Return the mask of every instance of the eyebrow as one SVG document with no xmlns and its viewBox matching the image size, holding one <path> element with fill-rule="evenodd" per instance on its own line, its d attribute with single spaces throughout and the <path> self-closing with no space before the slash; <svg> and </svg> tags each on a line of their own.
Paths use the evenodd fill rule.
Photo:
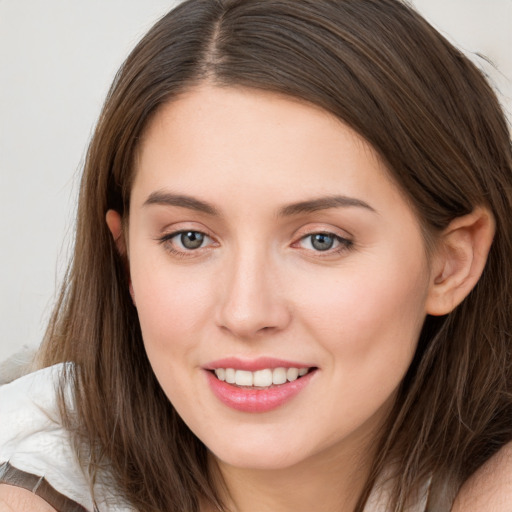
<svg viewBox="0 0 512 512">
<path fill-rule="evenodd" d="M 360 207 L 376 213 L 375 209 L 365 202 L 356 198 L 340 195 L 332 195 L 313 199 L 290 204 L 280 209 L 278 213 L 278 217 L 287 217 L 319 211 L 327 209 L 345 207 Z M 219 210 L 211 204 L 207 202 L 191 196 L 162 191 L 155 191 L 148 196 L 143 206 L 155 205 L 174 206 L 193 210 L 214 216 L 220 216 Z"/>
<path fill-rule="evenodd" d="M 220 216 L 219 211 L 211 204 L 188 195 L 169 193 L 171 192 L 157 191 L 150 194 L 142 206 L 157 205 L 175 206 L 198 211 L 213 216 Z"/>
<path fill-rule="evenodd" d="M 279 216 L 291 216 L 313 212 L 332 208 L 347 207 L 358 207 L 366 209 L 372 212 L 377 213 L 375 209 L 365 202 L 359 199 L 341 195 L 336 195 L 332 196 L 329 196 L 317 198 L 296 203 L 291 204 L 284 207 L 279 211 Z"/>
</svg>

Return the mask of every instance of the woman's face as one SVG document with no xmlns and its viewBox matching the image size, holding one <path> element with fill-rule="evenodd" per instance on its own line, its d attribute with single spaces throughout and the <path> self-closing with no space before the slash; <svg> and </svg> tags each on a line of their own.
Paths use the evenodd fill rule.
<svg viewBox="0 0 512 512">
<path fill-rule="evenodd" d="M 221 462 L 244 468 L 283 468 L 328 455 L 358 453 L 389 411 L 397 388 L 411 361 L 424 318 L 430 278 L 419 222 L 371 147 L 351 129 L 320 109 L 283 96 L 241 88 L 201 86 L 163 107 L 152 121 L 141 143 L 131 199 L 127 246 L 134 296 L 148 357 L 161 386 L 185 422 Z"/>
</svg>

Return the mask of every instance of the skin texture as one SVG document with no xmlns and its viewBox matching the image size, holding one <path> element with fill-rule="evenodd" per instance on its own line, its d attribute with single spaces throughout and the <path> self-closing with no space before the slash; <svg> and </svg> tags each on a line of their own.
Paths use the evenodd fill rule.
<svg viewBox="0 0 512 512">
<path fill-rule="evenodd" d="M 506 512 L 510 510 L 512 501 L 512 442 L 505 446 L 473 475 L 463 486 L 454 504 L 452 512 L 470 512 L 485 511 Z"/>
<path fill-rule="evenodd" d="M 28 490 L 4 484 L 0 484 L 0 512 L 23 512 L 27 511 L 36 512 L 55 512 L 57 511 L 45 501 Z"/>
<path fill-rule="evenodd" d="M 397 388 L 412 359 L 425 314 L 445 314 L 464 298 L 480 275 L 492 236 L 492 217 L 480 208 L 444 232 L 442 247 L 429 262 L 417 218 L 373 149 L 348 127 L 316 107 L 270 93 L 204 85 L 161 109 L 147 130 L 139 152 L 126 233 L 117 212 L 108 212 L 107 221 L 121 252 L 128 253 L 132 295 L 138 311 L 147 353 L 160 384 L 188 426 L 212 450 L 212 463 L 226 483 L 232 509 L 241 510 L 309 510 L 322 501 L 324 510 L 339 510 L 340 503 L 350 511 L 366 476 L 372 440 L 392 403 Z M 307 386 L 296 397 L 275 410 L 264 413 L 249 413 L 232 410 L 215 398 L 207 383 L 204 366 L 216 359 L 235 356 L 245 361 L 264 356 L 296 361 L 319 368 Z M 349 197 L 365 204 L 290 212 L 289 205 L 335 195 Z M 341 241 L 327 252 L 314 250 L 310 234 L 330 233 Z M 165 204 L 164 195 L 190 196 L 211 206 L 203 212 L 189 205 Z M 204 243 L 195 250 L 183 247 L 180 230 L 204 233 Z M 475 252 L 473 240 L 480 244 Z"/>
<path fill-rule="evenodd" d="M 294 482 L 296 506 L 306 509 L 330 496 L 332 506 L 353 505 L 354 488 L 360 488 L 366 475 L 366 457 L 371 439 L 391 404 L 396 389 L 410 363 L 424 317 L 430 276 L 418 221 L 370 147 L 351 130 L 317 108 L 265 93 L 204 87 L 165 107 L 155 118 L 142 142 L 131 199 L 127 249 L 134 296 L 149 359 L 163 388 L 187 424 L 214 454 L 224 478 L 242 489 L 235 502 L 264 489 L 269 481 Z M 294 399 L 272 412 L 261 414 L 240 413 L 226 407 L 209 390 L 202 367 L 212 361 L 232 355 L 247 360 L 265 356 L 297 361 L 319 369 L 309 385 Z M 371 207 L 350 206 L 284 216 L 277 213 L 289 205 L 336 194 L 363 201 Z M 215 206 L 217 216 L 181 207 L 144 204 L 153 192 L 185 194 Z M 179 239 L 161 243 L 159 239 L 182 229 L 201 231 L 210 238 L 202 249 L 177 254 Z M 315 251 L 306 235 L 325 231 L 350 240 L 351 246 L 327 252 Z M 332 496 L 333 480 L 346 482 Z M 268 498 L 269 510 L 276 501 Z M 243 483 L 251 482 L 252 492 Z"/>
</svg>

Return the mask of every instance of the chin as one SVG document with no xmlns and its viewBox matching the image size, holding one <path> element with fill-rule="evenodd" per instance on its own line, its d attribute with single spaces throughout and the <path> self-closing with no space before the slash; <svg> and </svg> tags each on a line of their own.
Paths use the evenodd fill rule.
<svg viewBox="0 0 512 512">
<path fill-rule="evenodd" d="M 227 436 L 226 439 L 208 444 L 206 444 L 210 451 L 218 461 L 230 466 L 242 469 L 251 470 L 280 470 L 292 467 L 300 463 L 309 457 L 309 452 L 305 447 L 304 443 L 297 439 L 293 444 L 284 445 L 282 440 L 266 441 L 259 440 L 253 443 L 244 441 L 243 437 L 236 438 Z M 229 439 L 237 439 L 230 443 L 225 443 Z"/>
<path fill-rule="evenodd" d="M 214 454 L 216 459 L 225 464 L 239 469 L 259 471 L 276 471 L 290 468 L 300 463 L 304 457 L 303 453 L 299 458 L 297 455 L 293 456 L 286 454 L 266 454 L 259 453 L 257 454 L 245 451 L 239 453 L 230 453 L 218 455 Z"/>
</svg>

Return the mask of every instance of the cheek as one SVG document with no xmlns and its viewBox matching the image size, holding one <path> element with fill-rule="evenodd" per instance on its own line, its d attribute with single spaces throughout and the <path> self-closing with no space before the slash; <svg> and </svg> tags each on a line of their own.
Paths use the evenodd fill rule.
<svg viewBox="0 0 512 512">
<path fill-rule="evenodd" d="M 388 382 L 387 391 L 391 392 L 398 384 L 411 362 L 425 315 L 425 304 L 428 281 L 425 267 L 410 258 L 404 260 L 395 256 L 391 258 L 380 257 L 377 261 L 360 259 L 363 264 L 344 269 L 337 280 L 316 278 L 307 284 L 308 293 L 304 297 L 300 307 L 305 324 L 311 333 L 326 350 L 330 359 L 329 367 L 334 369 L 335 375 L 356 386 L 370 389 Z"/>
<path fill-rule="evenodd" d="M 314 339 L 323 349 L 324 358 L 321 362 L 324 376 L 335 399 L 335 406 L 327 406 L 322 409 L 322 421 L 324 425 L 331 425 L 332 429 L 329 439 L 335 441 L 340 434 L 340 429 L 347 434 L 363 425 L 371 426 L 382 421 L 392 405 L 396 391 L 411 363 L 425 315 L 424 304 L 427 279 L 422 271 L 415 267 L 403 273 L 396 267 L 387 265 L 387 272 L 371 271 L 360 272 L 353 268 L 351 272 L 343 273 L 343 277 L 329 284 L 318 278 L 308 284 L 308 292 L 300 306 L 302 324 L 307 327 L 309 337 Z"/>
<path fill-rule="evenodd" d="M 180 269 L 158 261 L 153 263 L 146 261 L 140 266 L 136 256 L 131 261 L 131 277 L 135 295 L 138 314 L 144 341 L 148 355 L 165 351 L 168 354 L 177 353 L 189 347 L 198 342 L 199 334 L 207 321 L 211 316 L 211 310 L 214 303 L 214 295 L 215 285 L 210 280 L 205 279 L 204 272 L 194 271 L 190 268 Z"/>
</svg>

